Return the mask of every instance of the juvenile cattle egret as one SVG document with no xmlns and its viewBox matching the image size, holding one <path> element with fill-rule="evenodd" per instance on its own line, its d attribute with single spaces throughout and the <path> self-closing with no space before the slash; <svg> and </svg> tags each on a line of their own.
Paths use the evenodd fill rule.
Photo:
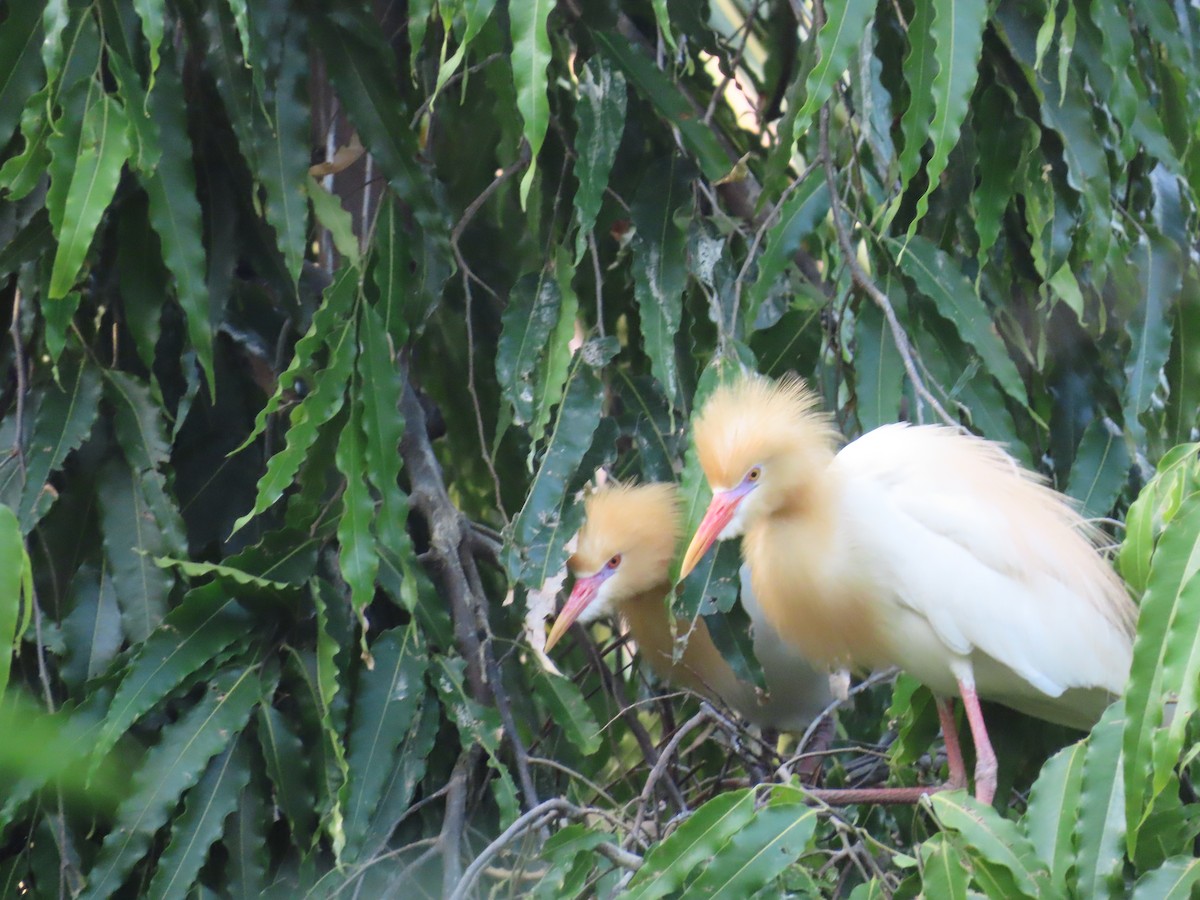
<svg viewBox="0 0 1200 900">
<path fill-rule="evenodd" d="M 990 804 L 996 789 L 996 763 L 978 702 L 981 696 L 1043 719 L 1083 729 L 1091 727 L 1114 696 L 1121 693 L 1131 660 L 1135 608 L 1119 579 L 1095 548 L 1096 535 L 1062 495 L 1045 486 L 996 444 L 941 426 L 885 425 L 834 452 L 838 434 L 799 380 L 745 376 L 715 391 L 694 423 L 694 441 L 714 496 L 683 560 L 685 576 L 714 540 L 742 536 L 742 549 L 760 605 L 775 628 L 815 664 L 868 668 L 900 665 L 936 693 L 953 787 L 967 784 L 949 699 L 961 695 L 976 748 L 976 797 Z"/>
<path fill-rule="evenodd" d="M 680 534 L 679 512 L 675 488 L 666 484 L 627 486 L 609 484 L 589 496 L 585 502 L 586 521 L 579 533 L 577 550 L 568 563 L 577 581 L 545 644 L 547 653 L 575 621 L 586 623 L 616 612 L 624 619 L 637 648 L 658 676 L 723 702 L 756 724 L 792 731 L 802 731 L 831 701 L 828 677 L 812 668 L 768 627 L 753 598 L 743 593 L 743 602 L 755 626 L 755 649 L 770 688 L 780 687 L 764 699 L 755 688 L 738 677 L 714 645 L 703 619 L 676 618 L 674 634 L 664 600 L 672 589 L 669 572 Z"/>
</svg>

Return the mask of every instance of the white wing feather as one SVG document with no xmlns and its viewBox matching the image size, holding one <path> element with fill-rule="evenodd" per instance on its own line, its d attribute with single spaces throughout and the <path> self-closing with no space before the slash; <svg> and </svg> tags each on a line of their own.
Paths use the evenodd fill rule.
<svg viewBox="0 0 1200 900">
<path fill-rule="evenodd" d="M 980 693 L 1020 706 L 1022 697 L 1038 703 L 1077 688 L 1119 693 L 1128 672 L 1131 650 L 1128 619 L 1113 595 L 1115 581 L 1076 527 L 1081 522 L 1063 500 L 1028 477 L 995 445 L 942 428 L 895 426 L 879 428 L 842 449 L 833 464 L 843 486 L 843 562 L 872 581 L 875 594 L 885 601 L 897 663 L 937 690 L 952 693 L 956 675 L 973 670 Z M 950 659 L 933 644 L 934 640 L 953 653 Z"/>
</svg>

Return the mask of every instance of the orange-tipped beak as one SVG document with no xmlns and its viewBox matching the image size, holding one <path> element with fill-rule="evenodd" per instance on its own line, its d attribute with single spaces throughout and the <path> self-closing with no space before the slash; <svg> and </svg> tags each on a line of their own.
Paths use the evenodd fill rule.
<svg viewBox="0 0 1200 900">
<path fill-rule="evenodd" d="M 686 552 L 680 573 L 680 580 L 686 578 L 732 519 L 740 503 L 745 496 L 745 491 L 729 490 L 715 494 Z"/>
<path fill-rule="evenodd" d="M 568 600 L 555 621 L 547 638 L 544 650 L 547 654 L 567 631 L 589 604 L 593 601 L 608 570 L 603 569 L 594 575 L 577 579 Z"/>
</svg>

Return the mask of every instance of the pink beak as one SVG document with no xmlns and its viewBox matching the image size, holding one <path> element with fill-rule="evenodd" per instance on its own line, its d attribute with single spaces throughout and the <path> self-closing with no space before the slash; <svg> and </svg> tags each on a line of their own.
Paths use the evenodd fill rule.
<svg viewBox="0 0 1200 900">
<path fill-rule="evenodd" d="M 610 573 L 608 569 L 603 568 L 593 575 L 577 579 L 568 600 L 553 625 L 549 634 L 544 648 L 546 653 L 558 642 L 583 611 L 595 598 L 600 586 Z"/>
<path fill-rule="evenodd" d="M 748 492 L 735 489 L 715 493 L 709 506 L 686 552 L 679 576 L 680 580 L 686 578 L 725 528 L 733 518 L 740 503 Z"/>
</svg>

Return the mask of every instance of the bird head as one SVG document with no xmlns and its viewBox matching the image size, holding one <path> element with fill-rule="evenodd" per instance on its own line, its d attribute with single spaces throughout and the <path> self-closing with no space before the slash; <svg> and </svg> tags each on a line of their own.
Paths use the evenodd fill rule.
<svg viewBox="0 0 1200 900">
<path fill-rule="evenodd" d="M 754 521 L 804 502 L 805 486 L 813 483 L 832 459 L 837 434 L 827 416 L 818 410 L 818 399 L 797 377 L 787 376 L 777 382 L 755 374 L 746 374 L 714 391 L 697 417 L 693 430 L 694 442 L 713 497 L 683 560 L 681 578 L 689 574 L 714 541 L 740 536 Z"/>
<path fill-rule="evenodd" d="M 586 623 L 611 613 L 625 600 L 662 584 L 666 594 L 667 572 L 674 555 L 680 529 L 678 503 L 674 485 L 660 484 L 629 486 L 610 483 L 585 499 L 585 521 L 578 535 L 577 550 L 567 563 L 576 580 L 569 598 L 550 631 L 545 648 L 547 653 L 575 621 Z"/>
</svg>

